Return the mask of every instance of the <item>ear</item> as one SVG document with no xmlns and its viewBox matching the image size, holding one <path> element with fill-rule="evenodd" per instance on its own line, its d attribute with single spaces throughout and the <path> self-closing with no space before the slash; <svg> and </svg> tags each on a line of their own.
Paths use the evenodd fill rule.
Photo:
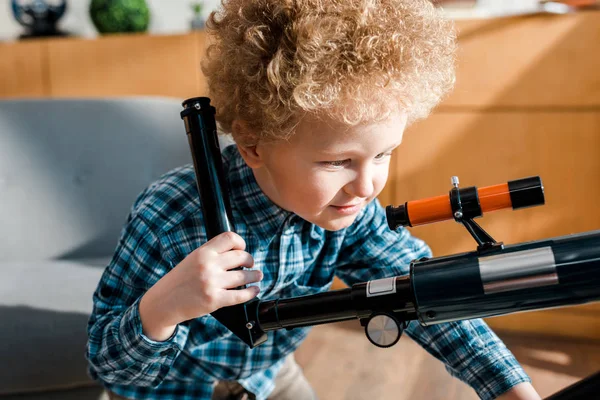
<svg viewBox="0 0 600 400">
<path fill-rule="evenodd" d="M 251 146 L 245 146 L 240 144 L 236 144 L 242 157 L 250 168 L 255 169 L 260 167 L 264 164 L 262 158 L 257 150 L 257 145 Z"/>
<path fill-rule="evenodd" d="M 237 143 L 238 150 L 248 166 L 253 169 L 261 167 L 263 163 L 260 153 L 257 149 L 258 145 L 245 145 L 241 143 Z M 238 120 L 234 120 L 232 124 L 232 132 L 234 137 L 243 138 L 247 137 L 251 137 L 248 126 L 244 121 Z"/>
</svg>

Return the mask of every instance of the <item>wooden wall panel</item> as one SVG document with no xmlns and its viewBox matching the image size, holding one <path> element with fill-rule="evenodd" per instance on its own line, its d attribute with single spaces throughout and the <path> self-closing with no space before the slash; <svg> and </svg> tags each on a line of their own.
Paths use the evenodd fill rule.
<svg viewBox="0 0 600 400">
<path fill-rule="evenodd" d="M 198 90 L 201 86 L 200 53 L 204 45 L 204 35 L 200 33 L 183 35 L 156 36 L 142 35 L 114 35 L 102 37 L 96 40 L 78 39 L 70 39 L 54 40 L 49 42 L 49 59 L 50 93 L 52 97 L 110 96 L 133 95 L 154 95 L 186 98 L 207 94 Z"/>
<path fill-rule="evenodd" d="M 457 80 L 456 89 L 443 104 L 448 107 L 464 106 L 474 108 L 525 107 L 586 107 L 600 105 L 600 27 L 600 12 L 584 12 L 570 15 L 491 19 L 467 21 L 457 21 L 456 25 L 459 32 L 459 46 Z"/>
<path fill-rule="evenodd" d="M 7 43 L 0 43 L 0 98 L 5 97 L 43 97 L 48 95 L 48 84 L 47 77 L 44 66 L 46 61 L 47 47 L 46 41 L 25 41 L 27 42 Z"/>
<path fill-rule="evenodd" d="M 503 210 L 490 213 L 477 221 L 495 238 L 509 244 L 591 230 L 600 229 L 600 209 L 597 204 L 600 197 L 600 112 L 530 113 L 526 112 L 504 113 L 438 113 L 410 128 L 405 135 L 403 142 L 392 159 L 395 183 L 385 194 L 396 203 L 449 193 L 451 175 L 459 176 L 462 186 L 487 186 L 533 175 L 541 176 L 545 189 L 546 205 L 517 211 Z M 413 233 L 426 239 L 437 255 L 444 255 L 473 249 L 474 242 L 461 225 L 451 221 L 411 228 Z"/>
</svg>

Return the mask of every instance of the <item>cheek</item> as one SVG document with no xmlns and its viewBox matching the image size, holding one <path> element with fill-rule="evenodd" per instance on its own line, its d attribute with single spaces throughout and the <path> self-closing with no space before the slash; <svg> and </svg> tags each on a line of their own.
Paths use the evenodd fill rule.
<svg viewBox="0 0 600 400">
<path fill-rule="evenodd" d="M 373 183 L 375 190 L 376 193 L 378 194 L 382 191 L 385 186 L 386 185 L 389 171 L 389 164 L 386 164 L 386 165 L 382 167 L 378 174 L 375 175 Z"/>
<path fill-rule="evenodd" d="M 298 180 L 298 185 L 302 187 L 302 198 L 308 208 L 321 208 L 323 205 L 328 204 L 333 200 L 341 189 L 340 178 L 337 173 L 325 173 L 321 171 L 315 171 L 304 176 L 304 179 Z"/>
<path fill-rule="evenodd" d="M 299 168 L 295 169 L 288 166 L 287 170 L 283 173 L 279 173 L 272 175 L 274 179 L 274 183 L 281 199 L 288 205 L 296 209 L 307 209 L 312 208 L 318 204 L 323 202 L 326 197 L 329 186 L 325 177 L 313 171 Z"/>
</svg>

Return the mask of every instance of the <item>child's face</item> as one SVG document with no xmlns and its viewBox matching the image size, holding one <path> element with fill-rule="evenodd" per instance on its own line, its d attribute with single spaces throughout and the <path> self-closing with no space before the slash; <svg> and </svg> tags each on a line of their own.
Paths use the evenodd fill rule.
<svg viewBox="0 0 600 400">
<path fill-rule="evenodd" d="M 381 193 L 387 180 L 391 153 L 401 142 L 406 123 L 406 115 L 398 114 L 384 122 L 347 127 L 321 121 L 304 119 L 300 122 L 293 137 L 287 142 L 258 144 L 254 149 L 241 149 L 244 157 L 254 173 L 261 188 L 269 198 L 282 208 L 292 212 L 306 220 L 328 230 L 334 231 L 350 226 L 362 208 Z"/>
</svg>

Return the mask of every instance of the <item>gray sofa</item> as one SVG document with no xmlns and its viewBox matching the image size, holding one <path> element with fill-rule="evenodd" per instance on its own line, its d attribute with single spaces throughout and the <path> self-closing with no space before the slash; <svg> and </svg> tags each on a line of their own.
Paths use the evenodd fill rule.
<svg viewBox="0 0 600 400">
<path fill-rule="evenodd" d="M 92 307 L 92 295 L 104 268 L 111 257 L 127 214 L 137 195 L 151 182 L 170 169 L 192 162 L 181 116 L 181 99 L 149 98 L 0 100 L 0 322 L 0 399 L 99 399 L 102 389 L 87 377 L 85 360 L 86 326 Z"/>
</svg>

